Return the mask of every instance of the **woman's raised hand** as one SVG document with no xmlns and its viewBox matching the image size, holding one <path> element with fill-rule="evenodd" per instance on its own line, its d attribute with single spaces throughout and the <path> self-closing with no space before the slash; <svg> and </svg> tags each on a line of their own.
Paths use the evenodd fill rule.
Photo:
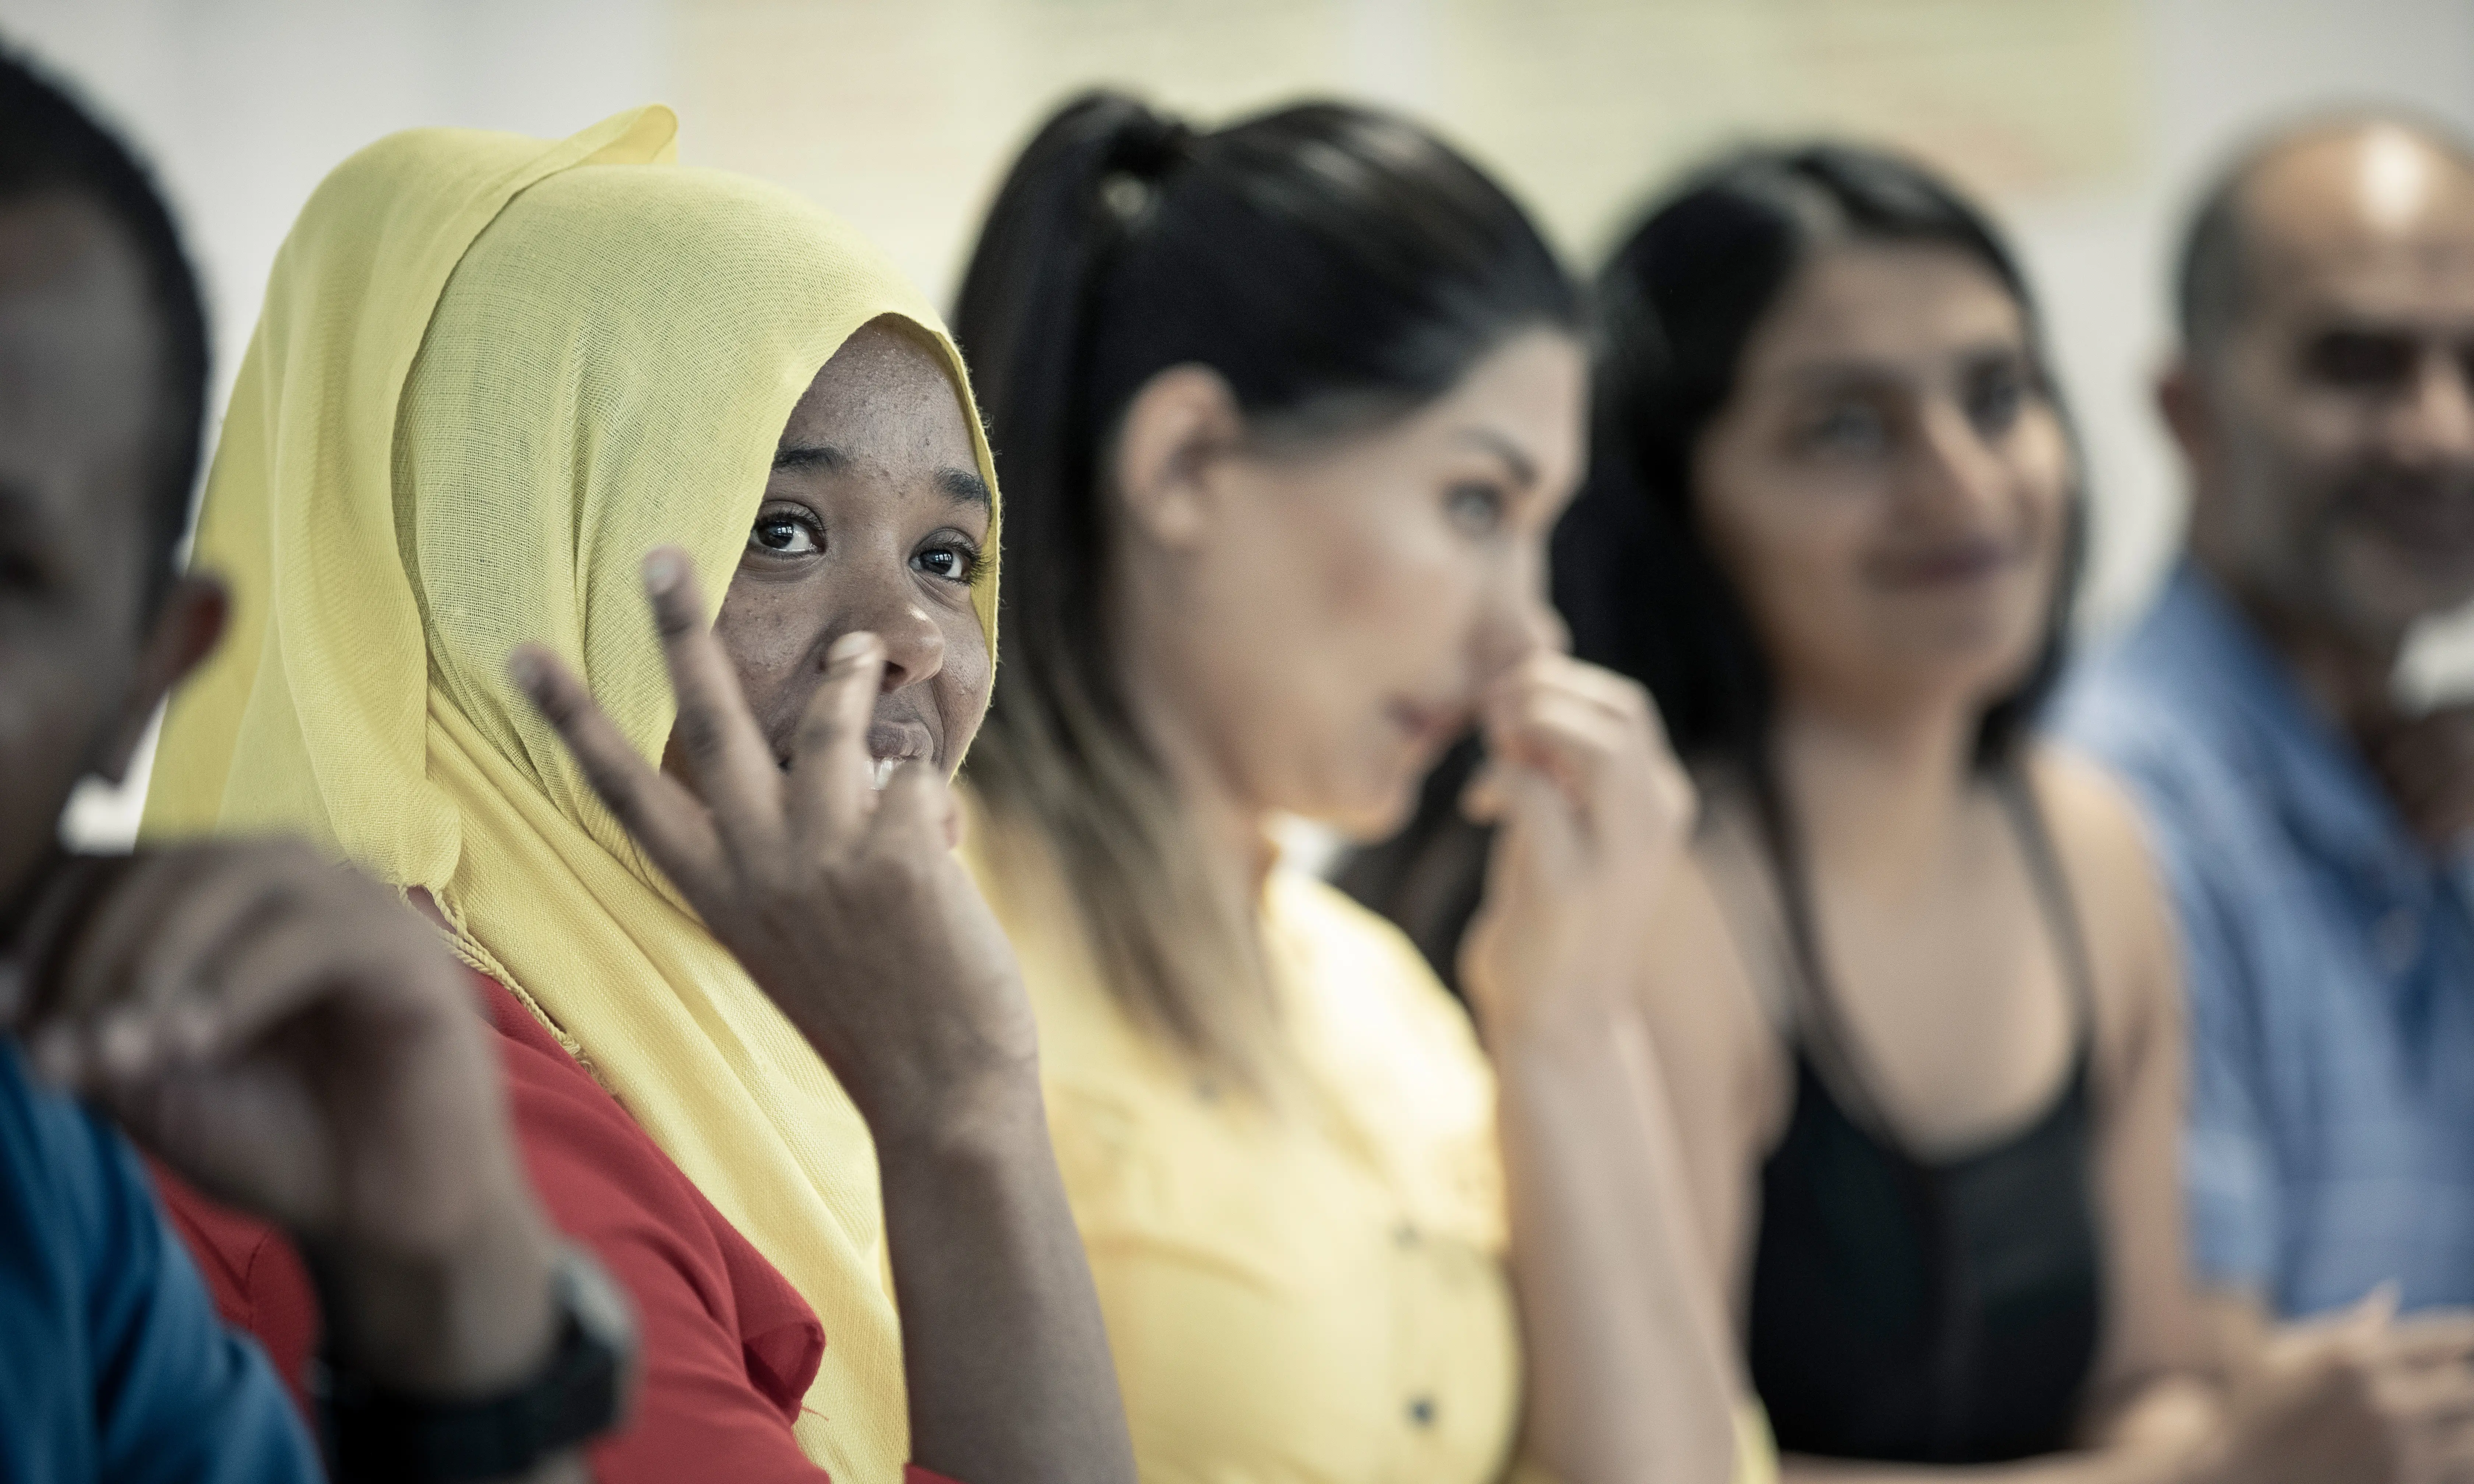
<svg viewBox="0 0 2474 1484">
<path fill-rule="evenodd" d="M 908 762 L 879 789 L 865 740 L 884 672 L 885 645 L 869 633 L 844 634 L 828 652 L 828 674 L 803 715 L 788 763 L 779 762 L 743 698 L 732 662 L 705 619 L 703 599 L 684 555 L 667 547 L 648 557 L 643 571 L 677 703 L 676 738 L 689 778 L 684 782 L 645 763 L 569 669 L 538 645 L 517 650 L 510 673 L 565 740 L 600 798 L 824 1060 L 879 1135 L 985 1110 L 984 1097 L 1036 1093 L 1033 1023 L 1008 943 L 952 850 L 961 823 L 956 799 L 931 762 Z"/>
<path fill-rule="evenodd" d="M 1484 899 L 1463 948 L 1462 972 L 1490 1041 L 1524 1030 L 1579 1028 L 1573 1017 L 1606 1005 L 1633 967 L 1638 935 L 1686 842 L 1696 805 L 1695 788 L 1669 748 L 1653 704 L 1637 682 L 1550 650 L 1540 650 L 1501 677 L 1489 691 L 1480 716 L 1490 760 L 1466 801 L 1470 815 L 1496 825 Z"/>
</svg>

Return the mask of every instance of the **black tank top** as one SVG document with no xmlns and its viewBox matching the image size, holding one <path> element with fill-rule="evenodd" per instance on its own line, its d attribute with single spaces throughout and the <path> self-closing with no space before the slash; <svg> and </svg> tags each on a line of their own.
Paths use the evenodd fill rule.
<svg viewBox="0 0 2474 1484">
<path fill-rule="evenodd" d="M 1839 1458 L 1943 1465 L 2000 1463 L 2068 1448 L 2098 1341 L 2101 1258 L 2092 1190 L 2090 1065 L 2092 985 L 2080 926 L 2046 828 L 2023 778 L 2001 784 L 2075 1005 L 2075 1048 L 2064 1089 L 2041 1118 L 1998 1146 L 1952 1160 L 1923 1161 L 1903 1149 L 1865 1089 L 1841 1022 L 1816 974 L 1801 974 L 1795 996 L 1796 1103 L 1786 1134 L 1763 1165 L 1761 1220 L 1753 1277 L 1748 1352 L 1751 1376 L 1782 1450 Z"/>
</svg>

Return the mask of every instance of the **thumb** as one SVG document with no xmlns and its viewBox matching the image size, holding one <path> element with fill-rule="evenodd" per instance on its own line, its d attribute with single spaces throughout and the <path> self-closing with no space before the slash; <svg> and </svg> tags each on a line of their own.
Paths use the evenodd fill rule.
<svg viewBox="0 0 2474 1484">
<path fill-rule="evenodd" d="M 2387 1280 L 2376 1285 L 2339 1320 L 2338 1328 L 2349 1337 L 2365 1342 L 2376 1341 L 2388 1328 L 2397 1313 L 2401 1285 L 2394 1280 Z"/>
</svg>

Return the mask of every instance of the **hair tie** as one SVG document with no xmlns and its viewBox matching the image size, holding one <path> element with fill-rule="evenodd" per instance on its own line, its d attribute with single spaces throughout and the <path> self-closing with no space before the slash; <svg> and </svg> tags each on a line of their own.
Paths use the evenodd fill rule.
<svg viewBox="0 0 2474 1484">
<path fill-rule="evenodd" d="M 1119 134 L 1099 185 L 1100 201 L 1122 225 L 1131 228 L 1150 213 L 1163 180 L 1189 158 L 1196 132 L 1182 121 L 1148 113 Z"/>
</svg>

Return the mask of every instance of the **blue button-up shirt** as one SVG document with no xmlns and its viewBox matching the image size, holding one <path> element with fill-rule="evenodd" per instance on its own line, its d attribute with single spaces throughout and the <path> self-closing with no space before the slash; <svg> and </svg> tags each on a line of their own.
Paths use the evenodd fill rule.
<svg viewBox="0 0 2474 1484">
<path fill-rule="evenodd" d="M 0 1036 L 0 1480 L 80 1484 L 312 1484 L 322 1472 L 292 1404 L 257 1345 L 226 1329 L 133 1157 L 115 1134 L 74 1104 L 28 1084 L 13 1041 Z"/>
<path fill-rule="evenodd" d="M 2204 1281 L 2253 1289 L 2285 1315 L 2301 1315 L 2354 1302 L 2381 1281 L 2396 1280 L 2408 1306 L 2474 1304 L 2474 872 L 2434 859 L 2413 835 L 2351 745 L 2308 703 L 2292 677 L 2210 581 L 2186 563 L 2144 620 L 2116 647 L 2081 664 L 2048 719 L 2061 737 L 2093 753 L 2131 783 L 2148 817 L 2150 842 L 2177 908 L 2191 1012 L 2193 1073 L 2185 1163 L 2195 1261 Z"/>
</svg>

